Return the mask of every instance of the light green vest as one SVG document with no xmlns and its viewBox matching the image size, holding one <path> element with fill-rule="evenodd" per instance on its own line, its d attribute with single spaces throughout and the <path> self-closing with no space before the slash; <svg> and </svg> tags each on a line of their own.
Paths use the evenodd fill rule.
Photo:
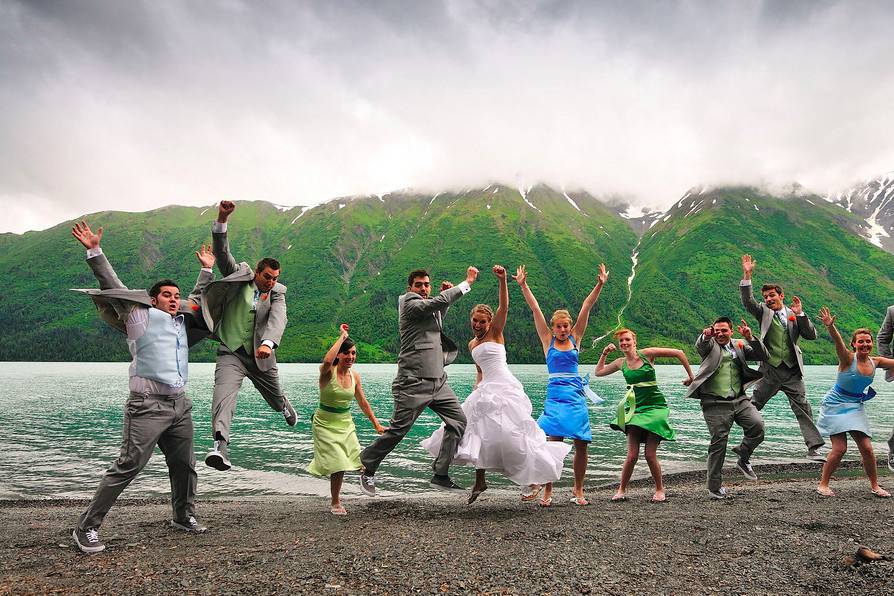
<svg viewBox="0 0 894 596">
<path fill-rule="evenodd" d="M 742 391 L 742 384 L 740 371 L 738 366 L 733 362 L 733 358 L 729 351 L 723 349 L 721 362 L 718 368 L 712 375 L 703 385 L 701 389 L 701 393 L 712 395 L 723 399 L 737 397 Z"/>
<path fill-rule="evenodd" d="M 236 351 L 240 346 L 244 347 L 247 354 L 252 355 L 254 351 L 253 340 L 254 331 L 255 313 L 253 309 L 254 297 L 254 287 L 252 283 L 246 283 L 238 295 L 225 306 L 218 333 L 223 344 L 232 351 Z"/>
<path fill-rule="evenodd" d="M 781 323 L 775 313 L 774 313 L 770 327 L 765 335 L 764 342 L 769 353 L 768 364 L 773 367 L 778 367 L 783 362 L 790 367 L 794 367 L 797 363 L 791 344 L 787 329 Z"/>
</svg>

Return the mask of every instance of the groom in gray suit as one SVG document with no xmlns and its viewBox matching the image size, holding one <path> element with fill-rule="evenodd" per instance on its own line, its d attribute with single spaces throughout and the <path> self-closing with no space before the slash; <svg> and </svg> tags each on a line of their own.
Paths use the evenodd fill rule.
<svg viewBox="0 0 894 596">
<path fill-rule="evenodd" d="M 892 353 L 892 340 L 894 340 L 894 304 L 887 309 L 885 317 L 876 339 L 877 347 L 879 355 L 888 358 L 894 358 L 894 353 Z M 887 461 L 889 470 L 894 471 L 894 428 L 888 439 L 888 443 L 889 451 Z M 885 380 L 889 382 L 894 381 L 894 370 L 887 370 L 885 376 Z"/>
<path fill-rule="evenodd" d="M 726 498 L 726 490 L 722 485 L 722 469 L 726 454 L 729 432 L 734 422 L 743 428 L 744 434 L 741 444 L 732 450 L 738 455 L 737 468 L 750 480 L 757 479 L 750 463 L 750 457 L 754 450 L 764 439 L 764 426 L 762 417 L 745 393 L 747 387 L 763 376 L 748 366 L 747 361 L 765 361 L 767 357 L 766 349 L 759 338 L 755 338 L 744 320 L 738 329 L 746 341 L 732 341 L 732 321 L 726 317 L 719 317 L 711 326 L 706 328 L 696 342 L 696 348 L 702 358 L 698 372 L 689 386 L 686 396 L 700 399 L 704 418 L 711 436 L 707 464 L 709 497 L 720 499 Z"/>
<path fill-rule="evenodd" d="M 361 453 L 362 469 L 360 479 L 362 491 L 369 496 L 375 496 L 375 473 L 381 462 L 405 436 L 424 409 L 430 408 L 443 420 L 445 427 L 441 449 L 433 464 L 434 474 L 429 486 L 437 489 L 451 491 L 465 491 L 449 479 L 449 468 L 465 429 L 466 419 L 458 399 L 447 383 L 444 367 L 452 362 L 457 354 L 457 346 L 443 332 L 443 319 L 450 305 L 470 290 L 472 283 L 477 279 L 478 269 L 469 266 L 465 281 L 455 286 L 448 282 L 442 282 L 440 294 L 429 299 L 431 289 L 430 276 L 426 270 L 414 270 L 408 276 L 406 293 L 400 296 L 398 303 L 400 346 L 397 375 L 392 384 L 394 408 L 389 428 Z"/>
<path fill-rule="evenodd" d="M 204 319 L 208 328 L 220 342 L 217 357 L 212 406 L 213 447 L 204 460 L 206 465 L 222 471 L 230 470 L 231 466 L 228 456 L 231 423 L 235 412 L 237 395 L 244 379 L 247 376 L 271 408 L 281 413 L 290 427 L 297 423 L 297 414 L 282 391 L 279 378 L 275 352 L 286 326 L 286 287 L 278 282 L 281 267 L 277 259 L 263 258 L 254 270 L 245 262 L 237 264 L 230 252 L 227 233 L 227 220 L 236 207 L 232 201 L 221 201 L 217 220 L 212 224 L 212 244 L 218 267 L 225 278 L 208 285 L 203 294 L 204 308 Z"/>
<path fill-rule="evenodd" d="M 813 422 L 811 406 L 806 398 L 806 388 L 803 380 L 804 368 L 802 353 L 798 343 L 800 339 L 815 340 L 817 336 L 815 327 L 803 310 L 800 299 L 794 295 L 790 308 L 785 306 L 783 288 L 774 284 L 767 284 L 761 287 L 763 303 L 758 303 L 753 296 L 752 276 L 756 261 L 748 254 L 742 256 L 743 279 L 740 284 L 740 295 L 743 306 L 756 318 L 760 325 L 760 338 L 768 351 L 768 359 L 759 366 L 763 377 L 755 386 L 752 399 L 756 408 L 761 411 L 768 401 L 781 390 L 788 398 L 790 407 L 797 419 L 801 433 L 808 450 L 807 457 L 815 461 L 825 461 L 825 457 L 817 451 L 825 443 Z"/>
</svg>

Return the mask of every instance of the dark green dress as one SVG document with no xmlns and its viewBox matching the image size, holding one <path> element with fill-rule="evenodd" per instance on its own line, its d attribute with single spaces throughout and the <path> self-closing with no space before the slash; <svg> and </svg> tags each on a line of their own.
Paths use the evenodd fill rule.
<svg viewBox="0 0 894 596">
<path fill-rule="evenodd" d="M 633 370 L 627 367 L 625 358 L 621 368 L 629 389 L 632 385 L 635 393 L 635 408 L 633 416 L 625 426 L 636 426 L 658 436 L 660 440 L 675 441 L 675 433 L 668 423 L 669 411 L 666 400 L 656 383 L 656 373 L 654 368 L 646 357 L 639 353 L 640 358 L 644 361 L 640 368 Z M 625 432 L 617 423 L 611 423 L 611 428 Z M 641 442 L 645 442 L 647 435 L 643 435 Z M 647 386 L 636 386 L 642 383 Z"/>
</svg>

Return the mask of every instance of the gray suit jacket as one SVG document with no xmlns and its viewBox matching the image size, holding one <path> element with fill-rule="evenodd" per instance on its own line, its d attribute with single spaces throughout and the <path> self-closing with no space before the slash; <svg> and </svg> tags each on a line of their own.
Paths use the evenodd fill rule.
<svg viewBox="0 0 894 596">
<path fill-rule="evenodd" d="M 722 360 L 723 348 L 712 338 L 705 337 L 702 333 L 696 342 L 696 349 L 703 358 L 698 371 L 688 389 L 686 397 L 701 398 L 700 388 L 717 370 Z M 732 344 L 737 356 L 734 361 L 739 367 L 741 377 L 743 381 L 743 395 L 745 389 L 763 376 L 761 372 L 753 370 L 748 366 L 747 361 L 765 361 L 768 355 L 765 347 L 759 338 L 755 337 L 749 342 L 745 340 L 733 339 Z"/>
<path fill-rule="evenodd" d="M 227 234 L 223 233 L 212 233 L 212 249 L 219 269 L 224 278 L 208 284 L 203 295 L 203 311 L 205 323 L 215 339 L 220 340 L 218 333 L 225 308 L 229 301 L 240 295 L 245 284 L 252 284 L 254 277 L 253 269 L 246 262 L 236 263 L 229 249 Z M 255 316 L 254 341 L 254 352 L 258 349 L 264 339 L 274 342 L 274 350 L 270 357 L 263 359 L 254 358 L 258 368 L 263 371 L 269 370 L 276 365 L 276 351 L 285 329 L 287 320 L 285 295 L 288 288 L 277 282 L 269 293 L 259 299 Z M 221 350 L 229 352 L 228 348 L 221 342 Z"/>
<path fill-rule="evenodd" d="M 889 306 L 881 327 L 877 335 L 876 341 L 878 352 L 882 357 L 892 358 L 892 340 L 894 340 L 894 306 Z M 894 370 L 887 370 L 885 373 L 885 380 L 891 382 L 894 378 Z"/>
<path fill-rule="evenodd" d="M 437 379 L 444 375 L 444 367 L 455 360 L 458 350 L 456 344 L 442 332 L 443 319 L 450 305 L 463 295 L 462 289 L 457 286 L 446 290 L 431 298 L 426 299 L 414 292 L 408 292 L 399 297 L 398 311 L 399 315 L 400 350 L 398 358 L 398 376 L 412 376 Z"/>
<path fill-rule="evenodd" d="M 116 330 L 126 334 L 126 323 L 133 308 L 138 306 L 153 307 L 147 290 L 132 290 L 127 288 L 119 278 L 105 255 L 101 254 L 86 260 L 100 284 L 100 289 L 74 289 L 90 296 L 97 308 L 100 317 Z M 179 313 L 184 315 L 184 319 L 187 326 L 187 336 L 190 347 L 209 335 L 201 313 L 201 291 L 213 280 L 214 274 L 201 270 L 195 286 L 188 298 L 199 308 L 195 311 L 186 300 L 181 302 Z"/>
<path fill-rule="evenodd" d="M 790 320 L 794 314 L 788 307 L 783 306 L 787 323 L 787 329 L 802 377 L 804 376 L 804 368 L 802 352 L 798 344 L 800 338 L 814 340 L 818 337 L 814 326 L 807 315 L 795 316 L 794 321 Z M 740 286 L 741 301 L 746 310 L 756 318 L 760 325 L 760 340 L 764 340 L 772 322 L 775 312 L 764 304 L 755 301 L 753 293 L 753 285 Z M 761 368 L 768 366 L 770 364 L 762 363 Z"/>
</svg>

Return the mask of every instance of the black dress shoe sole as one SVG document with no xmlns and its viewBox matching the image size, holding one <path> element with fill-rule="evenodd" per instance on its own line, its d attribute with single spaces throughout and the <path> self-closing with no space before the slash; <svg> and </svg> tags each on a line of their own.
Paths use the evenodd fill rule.
<svg viewBox="0 0 894 596">
<path fill-rule="evenodd" d="M 212 453 L 205 457 L 205 464 L 210 467 L 211 467 L 220 471 L 227 471 L 231 469 L 231 464 L 224 459 L 220 454 Z"/>
</svg>

